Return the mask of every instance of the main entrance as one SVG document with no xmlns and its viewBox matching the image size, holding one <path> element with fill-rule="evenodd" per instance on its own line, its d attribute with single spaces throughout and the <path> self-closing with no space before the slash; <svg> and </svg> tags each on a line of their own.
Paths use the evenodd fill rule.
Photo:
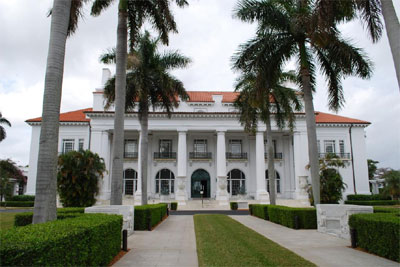
<svg viewBox="0 0 400 267">
<path fill-rule="evenodd" d="M 191 198 L 202 198 L 201 191 L 203 191 L 203 197 L 205 198 L 209 198 L 210 196 L 210 176 L 208 172 L 203 169 L 199 169 L 194 172 L 193 173 L 191 177 Z"/>
</svg>

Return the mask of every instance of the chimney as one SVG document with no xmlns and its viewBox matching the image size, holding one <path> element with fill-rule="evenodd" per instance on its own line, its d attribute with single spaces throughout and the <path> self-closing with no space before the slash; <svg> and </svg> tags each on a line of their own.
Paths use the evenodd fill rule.
<svg viewBox="0 0 400 267">
<path fill-rule="evenodd" d="M 102 71 L 102 85 L 103 89 L 106 83 L 111 77 L 111 73 L 110 69 L 106 68 L 103 68 Z"/>
<path fill-rule="evenodd" d="M 223 95 L 212 95 L 212 98 L 215 103 L 216 104 L 220 104 L 222 103 Z"/>
</svg>

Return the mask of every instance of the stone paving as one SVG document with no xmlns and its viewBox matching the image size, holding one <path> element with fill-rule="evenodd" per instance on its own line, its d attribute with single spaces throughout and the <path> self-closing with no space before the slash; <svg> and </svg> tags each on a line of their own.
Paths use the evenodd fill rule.
<svg viewBox="0 0 400 267">
<path fill-rule="evenodd" d="M 342 239 L 326 234 L 320 233 L 315 230 L 296 230 L 276 224 L 251 216 L 229 216 L 271 240 L 292 251 L 304 258 L 314 263 L 319 266 L 375 266 L 395 266 L 399 267 L 399 264 L 384 258 L 350 248 L 350 241 Z"/>
<path fill-rule="evenodd" d="M 194 228 L 193 216 L 177 216 L 171 215 L 152 231 L 135 231 L 135 233 L 128 238 L 128 246 L 131 250 L 116 263 L 112 266 L 198 266 L 196 247 L 196 242 Z"/>
</svg>

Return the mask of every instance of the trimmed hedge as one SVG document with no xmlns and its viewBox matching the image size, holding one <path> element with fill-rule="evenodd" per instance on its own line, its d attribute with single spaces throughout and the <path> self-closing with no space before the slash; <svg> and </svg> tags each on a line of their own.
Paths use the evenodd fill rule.
<svg viewBox="0 0 400 267">
<path fill-rule="evenodd" d="M 33 195 L 16 195 L 11 197 L 10 201 L 35 201 L 35 196 Z"/>
<path fill-rule="evenodd" d="M 137 230 L 152 230 L 148 228 L 151 227 L 151 228 L 158 224 L 167 214 L 167 211 L 168 205 L 164 203 L 159 203 L 161 204 L 152 204 L 137 206 L 135 206 L 134 213 L 134 229 Z"/>
<path fill-rule="evenodd" d="M 317 217 L 315 208 L 296 208 L 283 206 L 273 205 L 268 205 L 268 216 L 270 221 L 276 223 L 280 224 L 287 227 L 295 229 L 317 229 Z"/>
<path fill-rule="evenodd" d="M 171 202 L 171 210 L 177 210 L 178 207 L 178 203 L 176 202 Z"/>
<path fill-rule="evenodd" d="M 14 226 L 25 226 L 31 224 L 32 224 L 33 214 L 33 212 L 26 212 L 22 213 L 19 213 L 15 215 L 14 222 Z M 60 219 L 69 218 L 69 217 L 65 215 L 72 214 L 76 216 L 69 216 L 71 217 L 75 217 L 79 214 L 83 214 L 84 212 L 84 208 L 83 208 L 77 207 L 79 208 L 58 208 L 57 211 L 57 219 Z"/>
<path fill-rule="evenodd" d="M 399 201 L 395 200 L 372 200 L 370 201 L 345 201 L 345 204 L 361 205 L 374 206 L 380 206 L 385 205 L 383 206 L 390 205 L 394 205 L 399 204 Z"/>
<path fill-rule="evenodd" d="M 108 265 L 113 258 L 120 252 L 121 244 L 122 216 L 118 215 L 96 214 L 86 214 L 73 218 L 15 228 L 0 231 L 0 238 L 2 241 L 0 248 L 0 259 L 2 266 L 104 266 Z"/>
<path fill-rule="evenodd" d="M 353 195 L 355 194 L 349 194 L 351 195 L 347 195 L 347 200 L 350 201 L 364 201 L 381 200 L 391 200 L 391 198 L 390 196 L 386 196 L 378 194 L 371 195 L 361 194 Z"/>
<path fill-rule="evenodd" d="M 259 204 L 252 204 L 250 210 L 251 208 L 251 215 L 258 217 L 265 220 L 269 220 L 268 211 L 268 206 L 270 206 L 271 205 Z M 249 206 L 250 208 L 250 205 Z"/>
<path fill-rule="evenodd" d="M 34 201 L 3 201 L 5 202 L 0 202 L 0 206 L 5 207 L 33 207 L 34 205 Z"/>
<path fill-rule="evenodd" d="M 400 208 L 388 207 L 373 207 L 374 211 L 374 213 L 399 213 L 400 215 Z"/>
<path fill-rule="evenodd" d="M 395 261 L 400 262 L 400 218 L 399 214 L 391 213 L 375 213 L 373 214 L 355 214 L 350 216 L 349 223 L 350 227 L 356 230 L 357 236 L 356 241 L 356 245 L 368 251 L 378 255 Z"/>
<path fill-rule="evenodd" d="M 238 208 L 238 203 L 236 202 L 230 202 L 230 209 L 233 210 L 237 210 Z"/>
</svg>

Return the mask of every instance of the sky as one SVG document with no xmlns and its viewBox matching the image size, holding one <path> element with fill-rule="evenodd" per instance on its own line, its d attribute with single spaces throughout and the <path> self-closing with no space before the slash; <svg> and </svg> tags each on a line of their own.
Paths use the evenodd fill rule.
<svg viewBox="0 0 400 267">
<path fill-rule="evenodd" d="M 0 113 L 12 123 L 12 128 L 4 125 L 8 137 L 0 143 L 0 159 L 10 158 L 21 165 L 28 165 L 31 134 L 31 127 L 24 122 L 28 119 L 41 116 L 45 74 L 50 28 L 50 19 L 47 14 L 52 5 L 52 0 L 33 1 L 29 0 L 0 0 Z M 189 0 L 189 6 L 183 9 L 173 7 L 179 34 L 170 34 L 169 50 L 178 50 L 193 60 L 186 70 L 174 71 L 174 75 L 182 80 L 187 90 L 212 91 L 232 91 L 237 75 L 231 69 L 231 57 L 238 48 L 239 44 L 244 43 L 254 35 L 255 25 L 244 23 L 232 17 L 237 0 Z M 347 78 L 343 81 L 346 103 L 344 108 L 337 114 L 372 122 L 366 129 L 367 157 L 379 161 L 378 167 L 389 167 L 400 170 L 400 95 L 386 32 L 377 44 L 372 44 L 359 20 L 339 26 L 341 32 L 356 45 L 362 48 L 374 63 L 374 72 L 371 79 Z M 115 4 L 98 17 L 90 17 L 90 8 L 86 5 L 84 18 L 80 21 L 77 32 L 67 40 L 61 112 L 92 107 L 92 92 L 101 85 L 101 69 L 108 66 L 114 74 L 114 67 L 99 64 L 99 56 L 108 49 L 114 47 L 116 42 L 117 9 Z M 324 77 L 317 76 L 317 92 L 314 96 L 315 111 L 330 112 L 327 106 L 327 87 Z M 400 1 L 394 1 L 398 17 L 400 14 Z"/>
</svg>

